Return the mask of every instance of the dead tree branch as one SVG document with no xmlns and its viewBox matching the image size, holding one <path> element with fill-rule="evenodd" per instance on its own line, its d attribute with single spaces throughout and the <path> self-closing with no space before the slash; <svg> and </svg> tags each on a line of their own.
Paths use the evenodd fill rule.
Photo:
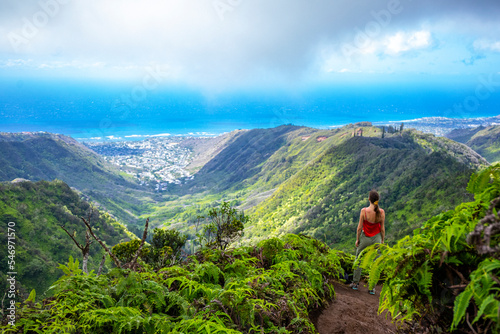
<svg viewBox="0 0 500 334">
<path fill-rule="evenodd" d="M 118 259 L 110 250 L 104 243 L 104 242 L 99 239 L 95 234 L 92 229 L 92 228 L 88 222 L 82 217 L 80 217 L 85 224 L 87 226 L 88 230 L 94 239 L 98 241 L 98 242 L 112 258 L 115 264 L 118 268 L 121 268 L 122 266 L 119 260 Z"/>
<path fill-rule="evenodd" d="M 105 262 L 106 256 L 106 254 L 104 254 L 98 269 L 97 276 L 100 276 Z"/>
<path fill-rule="evenodd" d="M 149 223 L 149 218 L 147 218 L 143 235 L 141 242 L 131 262 L 125 265 L 127 267 L 131 269 L 133 269 L 135 266 L 138 259 L 140 253 L 143 247 L 147 236 L 147 232 Z"/>
<path fill-rule="evenodd" d="M 74 236 L 76 235 L 76 230 L 73 234 L 73 235 L 68 232 L 64 225 L 59 226 L 67 233 L 74 242 L 77 247 L 81 250 L 83 257 L 82 265 L 82 269 L 84 273 L 88 274 L 88 260 L 90 252 L 90 245 L 94 242 L 90 239 L 90 235 L 88 230 L 86 230 L 86 236 L 85 241 L 86 239 L 85 245 L 80 244 L 75 238 Z"/>
</svg>

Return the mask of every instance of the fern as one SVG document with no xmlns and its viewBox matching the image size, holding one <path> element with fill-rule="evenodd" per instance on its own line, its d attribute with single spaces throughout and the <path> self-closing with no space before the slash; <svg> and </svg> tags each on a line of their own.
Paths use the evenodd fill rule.
<svg viewBox="0 0 500 334">
<path fill-rule="evenodd" d="M 360 266 L 364 269 L 370 269 L 371 266 L 377 256 L 379 255 L 378 248 L 375 244 L 363 250 L 359 257 L 361 259 L 361 263 Z"/>
<path fill-rule="evenodd" d="M 499 318 L 498 310 L 500 297 L 500 260 L 479 256 L 472 245 L 468 245 L 468 237 L 485 214 L 492 200 L 500 194 L 500 164 L 489 168 L 472 177 L 468 189 L 476 194 L 475 201 L 461 204 L 454 210 L 443 213 L 432 218 L 419 229 L 415 231 L 413 237 L 407 237 L 399 241 L 392 247 L 386 246 L 380 247 L 381 256 L 372 263 L 375 254 L 374 249 L 366 249 L 358 259 L 354 265 L 371 266 L 369 284 L 371 288 L 377 283 L 382 275 L 387 277 L 380 296 L 379 312 L 387 310 L 401 322 L 406 320 L 434 319 L 445 329 L 450 325 L 452 330 L 460 328 L 464 317 L 470 312 L 469 316 L 473 315 L 472 310 L 469 306 L 474 301 L 478 311 L 472 322 L 481 331 L 494 327 L 498 330 Z M 471 279 L 464 291 L 455 298 L 451 292 L 467 283 Z M 442 298 L 439 294 L 444 288 L 451 297 L 447 300 Z M 448 318 L 447 308 L 453 306 L 453 319 Z M 435 299 L 445 304 L 438 308 L 432 307 Z"/>
<path fill-rule="evenodd" d="M 432 273 L 431 268 L 429 265 L 429 260 L 426 260 L 418 270 L 416 274 L 417 274 L 417 278 L 416 276 L 418 286 L 421 293 L 428 296 L 430 303 L 432 300 L 432 296 L 430 290 L 430 289 L 432 285 Z"/>
<path fill-rule="evenodd" d="M 466 310 L 469 305 L 471 299 L 473 295 L 473 293 L 472 289 L 468 288 L 463 292 L 455 299 L 454 314 L 453 321 L 451 327 L 452 330 L 456 329 L 459 324 L 465 316 Z"/>
<path fill-rule="evenodd" d="M 379 257 L 373 264 L 370 271 L 369 276 L 368 285 L 369 283 L 369 289 L 373 289 L 377 284 L 379 280 L 383 270 L 384 270 L 387 264 L 382 257 Z"/>
<path fill-rule="evenodd" d="M 223 275 L 220 269 L 214 264 L 210 262 L 206 262 L 206 263 L 196 265 L 195 270 L 194 268 L 194 273 L 196 276 L 198 281 L 206 283 L 218 284 L 220 279 Z"/>
</svg>

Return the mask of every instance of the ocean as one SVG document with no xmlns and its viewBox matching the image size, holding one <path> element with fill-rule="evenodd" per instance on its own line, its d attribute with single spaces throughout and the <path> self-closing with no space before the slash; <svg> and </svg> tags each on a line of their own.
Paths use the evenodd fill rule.
<svg viewBox="0 0 500 334">
<path fill-rule="evenodd" d="M 455 118 L 490 117 L 500 114 L 500 92 L 493 92 L 486 98 L 477 99 L 474 85 L 453 86 L 420 84 L 411 85 L 366 83 L 328 85 L 318 86 L 298 91 L 275 91 L 262 89 L 242 92 L 209 93 L 182 86 L 165 87 L 154 91 L 141 90 L 131 83 L 107 83 L 88 81 L 73 82 L 60 79 L 48 80 L 26 80 L 4 79 L 0 81 L 0 132 L 28 132 L 43 131 L 64 134 L 80 140 L 129 140 L 140 139 L 147 135 L 215 135 L 237 129 L 266 128 L 287 124 L 301 125 L 319 128 L 329 128 L 362 121 L 381 122 L 400 121 L 425 117 L 448 117 Z"/>
</svg>

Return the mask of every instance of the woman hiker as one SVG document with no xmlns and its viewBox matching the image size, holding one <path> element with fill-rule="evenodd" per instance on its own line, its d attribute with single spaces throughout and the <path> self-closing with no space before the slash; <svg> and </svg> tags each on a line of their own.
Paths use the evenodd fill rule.
<svg viewBox="0 0 500 334">
<path fill-rule="evenodd" d="M 355 245 L 357 249 L 356 252 L 356 258 L 358 258 L 359 254 L 367 247 L 376 243 L 383 243 L 385 236 L 385 228 L 384 224 L 385 220 L 385 211 L 378 206 L 379 199 L 379 195 L 377 191 L 373 190 L 369 192 L 369 201 L 370 203 L 369 207 L 363 208 L 360 213 L 360 218 L 357 230 L 357 237 Z M 352 289 L 358 290 L 358 287 L 361 275 L 361 269 L 359 265 L 354 272 L 353 282 L 351 285 Z M 375 294 L 375 288 L 369 290 L 369 294 Z"/>
</svg>

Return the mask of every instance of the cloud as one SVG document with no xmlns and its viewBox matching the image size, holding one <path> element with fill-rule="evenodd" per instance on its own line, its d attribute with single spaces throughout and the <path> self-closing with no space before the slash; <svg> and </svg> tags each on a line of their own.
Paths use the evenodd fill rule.
<svg viewBox="0 0 500 334">
<path fill-rule="evenodd" d="M 423 30 L 409 33 L 402 32 L 398 32 L 394 35 L 388 37 L 384 43 L 385 48 L 385 53 L 395 55 L 412 50 L 428 48 L 431 45 L 432 41 L 431 35 L 429 31 Z"/>
<path fill-rule="evenodd" d="M 2 0 L 0 4 L 0 53 L 0 59 L 36 59 L 38 64 L 46 64 L 46 70 L 59 64 L 69 64 L 58 69 L 66 71 L 73 69 L 76 76 L 86 74 L 88 68 L 93 68 L 99 73 L 129 72 L 135 76 L 138 69 L 151 63 L 166 65 L 175 70 L 173 79 L 208 88 L 227 87 L 248 83 L 296 82 L 314 74 L 319 69 L 317 62 L 326 48 L 339 55 L 343 44 L 352 42 L 359 32 L 378 24 L 379 31 L 373 38 L 373 45 L 359 49 L 362 56 L 371 57 L 378 52 L 394 56 L 403 55 L 413 50 L 423 50 L 433 43 L 434 30 L 423 28 L 426 21 L 431 28 L 445 21 L 450 30 L 471 35 L 472 39 L 481 40 L 499 34 L 498 19 L 500 15 L 500 3 L 496 0 L 485 0 L 479 4 L 466 0 L 424 0 L 420 1 L 392 0 L 377 2 L 370 0 L 337 0 L 296 1 L 282 0 L 269 1 L 259 0 L 201 0 L 193 2 L 182 0 L 90 0 L 86 1 L 68 0 Z M 398 9 L 385 21 L 380 21 L 396 2 Z M 336 63 L 329 67 L 339 70 L 352 67 Z M 11 36 L 21 36 L 15 49 Z M 489 50 L 497 50 L 493 44 Z M 225 5 L 217 7 L 213 3 Z"/>
<path fill-rule="evenodd" d="M 33 61 L 32 59 L 9 59 L 0 64 L 0 67 L 6 67 L 10 68 L 21 67 L 32 66 L 30 65 L 34 62 Z"/>
<path fill-rule="evenodd" d="M 485 51 L 500 52 L 500 41 L 498 40 L 493 40 L 495 41 L 482 39 L 480 40 L 476 40 L 473 44 L 474 49 L 477 51 Z"/>
</svg>

